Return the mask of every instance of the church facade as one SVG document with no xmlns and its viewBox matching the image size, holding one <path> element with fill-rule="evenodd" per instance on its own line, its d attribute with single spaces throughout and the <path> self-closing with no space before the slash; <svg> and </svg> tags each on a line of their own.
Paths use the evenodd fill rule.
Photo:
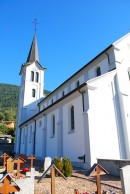
<svg viewBox="0 0 130 194">
<path fill-rule="evenodd" d="M 17 122 L 16 134 L 15 153 L 21 153 L 27 155 L 27 156 L 33 153 L 37 158 L 42 159 L 48 156 L 54 159 L 55 156 L 62 157 L 69 157 L 73 163 L 77 164 L 80 163 L 79 156 L 85 155 L 85 160 L 86 166 L 90 167 L 95 163 L 97 158 L 110 159 L 130 159 L 130 32 L 127 35 L 110 45 L 73 75 L 64 82 L 52 92 L 48 96 L 44 96 L 43 92 L 44 86 L 44 75 L 46 68 L 41 66 L 39 61 L 36 35 L 35 33 L 26 63 L 21 66 L 20 74 L 21 76 L 21 84 Z"/>
</svg>

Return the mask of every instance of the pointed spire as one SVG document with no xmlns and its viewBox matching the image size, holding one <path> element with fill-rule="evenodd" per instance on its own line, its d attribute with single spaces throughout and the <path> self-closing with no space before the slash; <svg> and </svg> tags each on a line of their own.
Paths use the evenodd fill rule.
<svg viewBox="0 0 130 194">
<path fill-rule="evenodd" d="M 28 56 L 26 63 L 27 62 L 28 63 L 29 62 L 33 62 L 38 61 L 39 62 L 38 48 L 37 43 L 36 34 L 36 30 L 34 36 L 31 46 Z"/>
</svg>

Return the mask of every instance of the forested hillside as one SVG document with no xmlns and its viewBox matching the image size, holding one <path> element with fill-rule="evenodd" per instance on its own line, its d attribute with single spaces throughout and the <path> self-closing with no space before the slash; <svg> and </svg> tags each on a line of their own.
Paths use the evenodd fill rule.
<svg viewBox="0 0 130 194">
<path fill-rule="evenodd" d="M 0 87 L 0 112 L 5 110 L 6 109 L 14 109 L 16 110 L 18 106 L 19 92 L 19 86 L 7 84 L 2 84 L 1 82 Z"/>
<path fill-rule="evenodd" d="M 14 136 L 15 130 L 15 128 L 9 128 L 4 124 L 1 121 L 14 121 L 12 122 L 16 123 L 17 109 L 18 109 L 19 93 L 20 87 L 15 85 L 8 84 L 4 84 L 0 83 L 0 130 L 0 134 L 6 135 L 10 135 Z M 47 96 L 50 92 L 51 91 L 45 90 L 44 91 L 45 95 Z"/>
<path fill-rule="evenodd" d="M 6 111 L 10 112 L 10 111 L 15 113 L 12 115 L 16 115 L 17 110 L 18 106 L 19 95 L 19 91 L 20 87 L 15 85 L 7 84 L 0 83 L 0 114 L 1 112 L 4 113 L 6 112 L 4 111 L 8 112 Z M 51 92 L 47 90 L 46 90 L 43 92 L 47 95 Z M 0 119 L 1 121 L 1 117 Z M 7 117 L 6 118 L 7 120 Z"/>
</svg>

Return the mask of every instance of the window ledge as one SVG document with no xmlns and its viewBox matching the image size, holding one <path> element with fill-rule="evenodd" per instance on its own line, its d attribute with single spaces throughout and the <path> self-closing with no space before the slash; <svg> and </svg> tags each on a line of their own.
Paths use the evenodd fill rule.
<svg viewBox="0 0 130 194">
<path fill-rule="evenodd" d="M 53 135 L 49 138 L 55 138 L 55 135 Z"/>
<path fill-rule="evenodd" d="M 69 134 L 71 134 L 75 133 L 75 129 L 71 130 L 67 133 Z"/>
</svg>

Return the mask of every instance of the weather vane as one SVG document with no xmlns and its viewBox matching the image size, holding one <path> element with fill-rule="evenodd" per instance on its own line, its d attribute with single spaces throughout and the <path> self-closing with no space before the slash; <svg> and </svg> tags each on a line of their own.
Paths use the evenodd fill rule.
<svg viewBox="0 0 130 194">
<path fill-rule="evenodd" d="M 39 24 L 37 21 L 37 19 L 34 19 L 34 23 L 33 21 L 34 25 L 34 28 L 36 32 L 36 28 L 37 24 Z"/>
</svg>

